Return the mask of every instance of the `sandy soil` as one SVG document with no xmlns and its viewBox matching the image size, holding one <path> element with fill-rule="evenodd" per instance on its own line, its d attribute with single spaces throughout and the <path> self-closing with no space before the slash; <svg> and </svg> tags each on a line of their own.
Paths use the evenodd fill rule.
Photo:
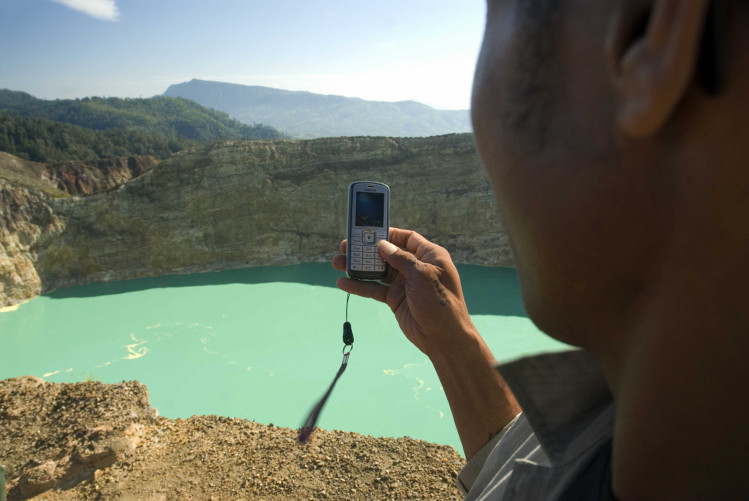
<svg viewBox="0 0 749 501">
<path fill-rule="evenodd" d="M 374 500 L 379 499 L 462 499 L 454 480 L 464 462 L 454 449 L 407 438 L 397 439 L 375 438 L 346 432 L 317 430 L 307 446 L 296 443 L 297 430 L 262 425 L 248 421 L 215 416 L 194 416 L 188 419 L 167 420 L 150 407 L 146 386 L 134 381 L 111 385 L 95 382 L 56 385 L 30 376 L 0 381 L 0 463 L 6 467 L 8 501 L 31 499 L 55 501 L 72 500 L 160 500 L 183 499 L 206 500 L 261 499 L 265 500 L 318 499 Z"/>
</svg>

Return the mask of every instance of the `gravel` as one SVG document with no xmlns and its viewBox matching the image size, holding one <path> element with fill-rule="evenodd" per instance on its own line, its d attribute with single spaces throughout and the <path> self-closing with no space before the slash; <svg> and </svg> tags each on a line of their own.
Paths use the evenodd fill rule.
<svg viewBox="0 0 749 501">
<path fill-rule="evenodd" d="M 29 376 L 0 381 L 0 463 L 6 467 L 8 501 L 27 499 L 52 500 L 144 500 L 149 501 L 179 499 L 212 500 L 258 499 L 269 500 L 314 499 L 348 500 L 409 499 L 451 500 L 463 498 L 456 486 L 456 477 L 465 462 L 453 448 L 407 438 L 376 438 L 349 432 L 316 430 L 308 445 L 298 445 L 296 430 L 218 416 L 194 416 L 188 419 L 168 420 L 150 407 L 147 388 L 136 381 L 111 384 L 92 382 L 54 384 Z"/>
</svg>

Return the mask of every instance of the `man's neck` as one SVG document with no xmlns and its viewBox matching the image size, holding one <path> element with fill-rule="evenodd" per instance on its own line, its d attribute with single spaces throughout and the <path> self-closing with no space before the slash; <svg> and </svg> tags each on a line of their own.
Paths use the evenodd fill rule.
<svg viewBox="0 0 749 501">
<path fill-rule="evenodd" d="M 643 297 L 630 331 L 616 343 L 606 346 L 592 346 L 591 350 L 600 360 L 617 405 L 614 453 L 614 484 L 622 498 L 708 498 L 719 493 L 740 496 L 749 492 L 749 485 L 743 473 L 749 461 L 749 434 L 745 432 L 749 417 L 749 366 L 745 358 L 749 351 L 749 295 L 743 285 L 749 282 L 749 271 L 744 263 L 739 264 L 728 256 L 730 249 L 721 249 L 722 256 L 690 263 L 673 260 L 671 266 L 664 266 Z"/>
</svg>

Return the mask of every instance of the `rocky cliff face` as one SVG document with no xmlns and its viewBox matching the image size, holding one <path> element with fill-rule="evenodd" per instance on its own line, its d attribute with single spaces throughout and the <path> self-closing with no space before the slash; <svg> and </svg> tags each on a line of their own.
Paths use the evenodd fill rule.
<svg viewBox="0 0 749 501">
<path fill-rule="evenodd" d="M 72 161 L 47 164 L 26 160 L 0 151 L 0 177 L 13 183 L 38 190 L 56 197 L 64 197 L 68 195 L 89 195 L 117 187 L 151 170 L 158 164 L 158 160 L 151 156 L 133 156 L 84 161 Z"/>
<path fill-rule="evenodd" d="M 39 191 L 14 185 L 0 178 L 0 307 L 39 295 L 42 291 L 42 282 L 37 270 L 34 251 L 35 246 L 46 236 L 61 231 L 64 226 L 63 222 L 54 212 L 48 203 L 50 197 Z"/>
<path fill-rule="evenodd" d="M 149 171 L 158 164 L 158 160 L 151 156 L 142 156 L 138 157 L 127 157 L 89 161 L 74 161 L 51 164 L 41 172 L 41 179 L 57 189 L 72 195 L 88 195 L 108 190 L 121 185 Z"/>
<path fill-rule="evenodd" d="M 160 163 L 157 167 L 116 189 L 84 197 L 56 198 L 2 182 L 0 204 L 0 284 L 7 284 L 0 292 L 0 304 L 10 304 L 39 293 L 95 281 L 114 280 L 169 273 L 183 273 L 262 265 L 280 265 L 327 260 L 337 252 L 338 243 L 345 235 L 347 187 L 355 180 L 378 180 L 391 185 L 391 225 L 413 228 L 446 247 L 457 262 L 511 267 L 512 259 L 503 228 L 497 217 L 492 192 L 477 155 L 470 134 L 414 139 L 372 138 L 334 138 L 305 141 L 257 141 L 220 143 L 182 152 Z"/>
</svg>

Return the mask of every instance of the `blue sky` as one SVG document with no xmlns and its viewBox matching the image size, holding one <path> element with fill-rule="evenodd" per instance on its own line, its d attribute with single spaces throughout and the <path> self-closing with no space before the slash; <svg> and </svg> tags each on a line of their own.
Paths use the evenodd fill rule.
<svg viewBox="0 0 749 501">
<path fill-rule="evenodd" d="M 147 97 L 162 93 L 170 85 L 195 78 L 390 101 L 413 99 L 441 109 L 468 109 L 472 74 L 482 35 L 485 16 L 484 0 L 140 0 L 0 0 L 0 88 L 21 90 L 44 99 L 92 96 Z"/>
</svg>

